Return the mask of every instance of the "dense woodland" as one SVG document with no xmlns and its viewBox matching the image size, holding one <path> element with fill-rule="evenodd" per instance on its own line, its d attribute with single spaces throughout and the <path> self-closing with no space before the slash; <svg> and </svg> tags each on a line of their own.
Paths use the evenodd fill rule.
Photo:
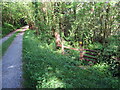
<svg viewBox="0 0 120 90">
<path fill-rule="evenodd" d="M 62 2 L 43 2 L 45 3 L 39 2 L 4 2 L 1 3 L 2 7 L 2 37 L 3 37 L 12 31 L 22 26 L 29 25 L 30 30 L 26 32 L 24 36 L 23 49 L 23 61 L 26 65 L 23 65 L 24 69 L 24 76 L 26 79 L 25 83 L 26 87 L 47 88 L 75 88 L 73 87 L 87 88 L 91 87 L 93 88 L 98 87 L 98 88 L 102 87 L 104 88 L 108 87 L 117 88 L 117 81 L 120 74 L 119 70 L 120 60 L 120 7 L 120 2 Z M 74 49 L 80 49 L 80 44 L 82 48 L 96 51 L 97 55 L 92 58 L 91 57 L 91 61 L 81 60 L 80 57 L 80 52 Z M 87 71 L 82 70 L 82 71 L 77 68 L 81 65 L 84 67 L 89 67 L 93 68 Z M 99 78 L 98 75 L 102 76 L 103 80 L 97 80 L 91 83 L 90 81 L 93 80 L 95 74 L 97 79 Z M 60 76 L 59 79 L 65 79 L 60 82 L 56 77 L 52 77 L 53 72 L 55 76 Z M 94 72 L 93 77 L 88 71 Z M 96 58 L 95 61 L 97 63 L 90 62 L 93 60 L 94 62 L 94 57 Z M 50 77 L 55 81 L 50 82 Z M 95 83 L 101 83 L 97 87 Z M 104 78 L 103 79 L 104 75 L 108 78 Z M 61 67 L 65 65 L 64 69 Z M 98 70 L 96 72 L 95 66 Z M 55 68 L 59 69 L 57 72 Z M 56 86 L 53 84 L 58 83 Z M 39 44 L 42 45 L 39 48 Z M 74 73 L 77 76 L 73 76 Z M 92 78 L 88 78 L 89 75 Z M 70 48 L 75 48 L 71 50 Z M 112 79 L 116 77 L 117 79 Z M 88 81 L 83 81 L 87 79 Z M 64 81 L 64 84 L 61 82 Z M 61 45 L 61 47 L 57 46 Z M 66 48 L 62 48 L 65 46 Z M 42 49 L 35 49 L 40 48 Z M 78 76 L 81 75 L 81 77 Z"/>
</svg>

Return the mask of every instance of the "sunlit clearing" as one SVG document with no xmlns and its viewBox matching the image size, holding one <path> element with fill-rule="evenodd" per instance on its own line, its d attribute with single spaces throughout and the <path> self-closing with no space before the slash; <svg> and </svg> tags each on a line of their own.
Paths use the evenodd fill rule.
<svg viewBox="0 0 120 90">
<path fill-rule="evenodd" d="M 60 81 L 57 77 L 54 76 L 46 80 L 43 80 L 42 87 L 42 88 L 63 88 L 64 87 L 64 83 Z M 47 86 L 48 87 L 46 87 L 46 86 Z"/>
<path fill-rule="evenodd" d="M 101 71 L 107 70 L 109 67 L 110 66 L 105 63 L 100 63 L 102 64 L 97 64 L 93 66 L 93 68 L 98 69 Z"/>
</svg>

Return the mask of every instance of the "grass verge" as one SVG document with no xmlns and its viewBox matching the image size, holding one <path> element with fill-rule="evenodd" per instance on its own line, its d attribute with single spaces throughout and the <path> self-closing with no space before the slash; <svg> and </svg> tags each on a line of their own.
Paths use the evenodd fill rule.
<svg viewBox="0 0 120 90">
<path fill-rule="evenodd" d="M 87 69 L 83 69 L 79 67 L 78 66 L 76 62 L 71 58 L 69 58 L 60 54 L 58 54 L 50 49 L 50 46 L 43 42 L 44 41 L 39 41 L 34 35 L 34 31 L 26 31 L 23 38 L 23 67 L 24 87 L 29 88 L 33 88 L 37 89 L 42 88 L 118 88 L 118 78 L 113 78 L 111 74 L 109 73 L 108 68 L 109 66 L 106 64 L 100 64 L 92 66 Z"/>
</svg>

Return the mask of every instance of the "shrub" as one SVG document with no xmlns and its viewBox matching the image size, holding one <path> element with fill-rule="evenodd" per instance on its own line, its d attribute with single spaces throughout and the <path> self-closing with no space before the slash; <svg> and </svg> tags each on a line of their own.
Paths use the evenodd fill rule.
<svg viewBox="0 0 120 90">
<path fill-rule="evenodd" d="M 2 37 L 3 37 L 16 29 L 22 27 L 19 25 L 14 25 L 7 23 L 3 23 L 2 32 Z"/>
<path fill-rule="evenodd" d="M 119 56 L 119 45 L 120 41 L 118 37 L 119 36 L 113 36 L 109 37 L 108 39 L 105 39 L 109 42 L 105 44 L 103 44 L 103 45 L 99 43 L 96 43 L 89 45 L 90 50 L 92 48 L 93 49 L 97 49 L 100 54 L 98 57 L 100 63 L 101 62 L 106 63 L 110 66 L 109 70 L 112 72 L 113 76 L 120 76 L 118 75 L 119 73 L 118 69 L 119 69 L 120 62 L 118 61 L 119 57 L 118 54 Z"/>
</svg>

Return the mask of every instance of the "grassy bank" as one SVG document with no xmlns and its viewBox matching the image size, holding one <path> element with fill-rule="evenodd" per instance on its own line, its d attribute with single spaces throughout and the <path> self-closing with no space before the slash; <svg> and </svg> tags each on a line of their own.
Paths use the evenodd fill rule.
<svg viewBox="0 0 120 90">
<path fill-rule="evenodd" d="M 49 45 L 48 45 L 42 41 L 39 41 L 34 35 L 34 31 L 26 31 L 23 38 L 23 67 L 24 87 L 33 88 L 37 88 L 35 89 L 42 88 L 118 88 L 118 80 L 117 78 L 113 78 L 111 74 L 108 70 L 109 66 L 107 64 L 103 63 L 94 65 L 86 69 L 83 69 L 79 67 L 78 68 L 79 64 L 71 58 L 57 53 L 53 50 L 50 48 L 53 46 Z"/>
</svg>

